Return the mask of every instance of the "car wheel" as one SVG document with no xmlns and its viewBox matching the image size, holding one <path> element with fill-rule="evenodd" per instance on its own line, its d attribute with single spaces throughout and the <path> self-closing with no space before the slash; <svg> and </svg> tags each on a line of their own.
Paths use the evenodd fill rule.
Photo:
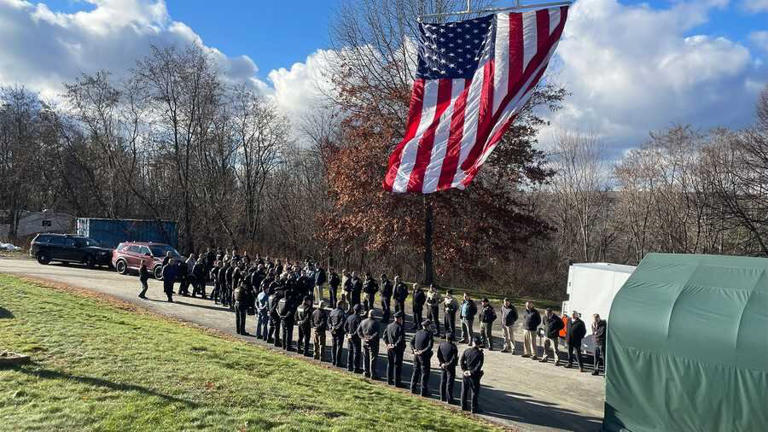
<svg viewBox="0 0 768 432">
<path fill-rule="evenodd" d="M 162 266 L 159 265 L 154 267 L 153 272 L 154 278 L 157 280 L 161 280 L 163 279 L 162 272 Z"/>
<path fill-rule="evenodd" d="M 90 255 L 91 256 L 88 256 L 86 260 L 86 264 L 88 268 L 95 268 L 96 266 L 96 264 L 94 256 Z"/>
<path fill-rule="evenodd" d="M 50 263 L 50 256 L 43 252 L 39 253 L 38 252 L 37 259 L 38 263 L 43 264 L 41 265 L 46 265 Z"/>
<path fill-rule="evenodd" d="M 123 275 L 127 274 L 127 263 L 123 260 L 118 260 L 115 267 L 118 273 Z"/>
</svg>

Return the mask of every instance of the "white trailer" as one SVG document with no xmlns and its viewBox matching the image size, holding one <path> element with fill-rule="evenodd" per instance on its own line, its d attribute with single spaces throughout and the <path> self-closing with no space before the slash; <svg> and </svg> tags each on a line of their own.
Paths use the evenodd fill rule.
<svg viewBox="0 0 768 432">
<path fill-rule="evenodd" d="M 614 297 L 622 286 L 634 271 L 636 267 L 626 265 L 606 263 L 582 263 L 570 265 L 567 288 L 568 299 L 562 303 L 562 313 L 571 316 L 573 311 L 579 312 L 587 328 L 587 335 L 584 340 L 583 349 L 592 353 L 593 341 L 591 326 L 593 313 L 598 313 L 602 319 L 608 320 L 611 307 Z"/>
</svg>

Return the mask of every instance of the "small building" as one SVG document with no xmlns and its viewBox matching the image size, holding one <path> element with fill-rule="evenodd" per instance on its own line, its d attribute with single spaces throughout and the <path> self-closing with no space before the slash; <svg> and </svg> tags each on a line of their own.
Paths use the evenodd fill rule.
<svg viewBox="0 0 768 432">
<path fill-rule="evenodd" d="M 50 210 L 44 210 L 40 212 L 23 211 L 19 217 L 16 234 L 16 238 L 22 238 L 29 237 L 42 232 L 65 233 L 71 233 L 74 228 L 75 216 L 65 213 L 57 212 Z M 10 234 L 10 224 L 0 224 L 0 238 L 8 238 Z"/>
<path fill-rule="evenodd" d="M 648 254 L 615 297 L 611 310 L 607 336 L 606 381 L 606 399 L 603 431 L 768 431 L 768 259 L 745 257 L 700 255 Z"/>
</svg>

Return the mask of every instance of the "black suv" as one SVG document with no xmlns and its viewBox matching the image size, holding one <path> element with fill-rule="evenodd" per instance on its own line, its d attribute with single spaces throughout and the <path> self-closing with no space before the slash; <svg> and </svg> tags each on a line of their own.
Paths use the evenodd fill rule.
<svg viewBox="0 0 768 432">
<path fill-rule="evenodd" d="M 100 247 L 99 243 L 89 238 L 75 235 L 44 233 L 46 234 L 39 234 L 32 240 L 29 251 L 31 257 L 35 257 L 40 264 L 48 264 L 52 261 L 58 261 L 64 263 L 82 263 L 92 268 L 98 265 L 111 266 L 112 249 Z"/>
</svg>

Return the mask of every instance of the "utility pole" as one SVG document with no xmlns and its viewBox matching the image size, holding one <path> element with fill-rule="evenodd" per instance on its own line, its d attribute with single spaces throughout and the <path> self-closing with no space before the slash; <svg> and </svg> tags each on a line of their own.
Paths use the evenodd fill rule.
<svg viewBox="0 0 768 432">
<path fill-rule="evenodd" d="M 434 220 L 433 207 L 432 202 L 428 195 L 424 195 L 423 200 L 425 220 L 424 254 L 423 269 L 423 283 L 426 285 L 432 284 L 434 279 L 433 258 L 433 242 Z"/>
</svg>

